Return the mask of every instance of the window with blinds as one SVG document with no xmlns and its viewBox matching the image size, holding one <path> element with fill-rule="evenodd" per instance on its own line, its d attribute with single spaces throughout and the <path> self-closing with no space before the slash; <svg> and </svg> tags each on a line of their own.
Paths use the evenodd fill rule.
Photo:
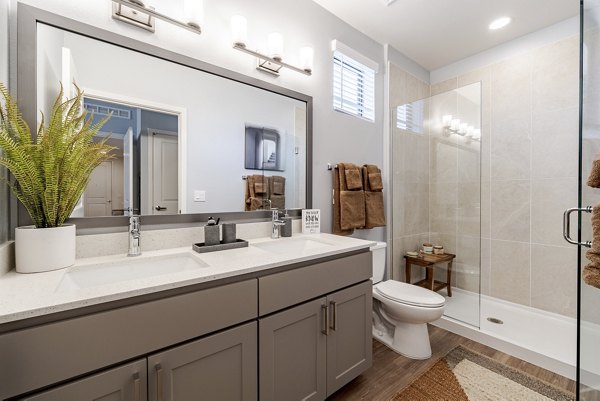
<svg viewBox="0 0 600 401">
<path fill-rule="evenodd" d="M 374 89 L 375 71 L 341 52 L 336 50 L 333 54 L 333 109 L 372 121 L 374 121 Z"/>
<path fill-rule="evenodd" d="M 403 105 L 397 107 L 396 118 L 396 124 L 397 128 L 419 134 L 423 134 L 424 116 L 424 101 L 423 100 Z"/>
</svg>

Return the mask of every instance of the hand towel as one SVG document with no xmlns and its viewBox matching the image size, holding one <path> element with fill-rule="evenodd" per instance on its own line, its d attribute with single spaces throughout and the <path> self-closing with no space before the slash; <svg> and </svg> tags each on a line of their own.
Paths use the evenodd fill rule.
<svg viewBox="0 0 600 401">
<path fill-rule="evenodd" d="M 381 227 L 386 225 L 384 209 L 383 186 L 381 176 L 381 170 L 375 165 L 366 164 L 362 167 L 363 183 L 365 190 L 365 208 L 366 212 L 365 221 L 365 228 L 371 229 L 369 228 Z"/>
<path fill-rule="evenodd" d="M 600 155 L 597 155 L 595 160 L 592 163 L 592 168 L 589 176 L 587 181 L 587 185 L 593 188 L 600 188 Z"/>
<path fill-rule="evenodd" d="M 272 176 L 270 182 L 271 182 L 270 193 L 276 195 L 284 195 L 285 193 L 285 177 L 281 176 Z"/>
<path fill-rule="evenodd" d="M 341 235 L 349 235 L 353 233 L 353 229 L 342 230 L 341 225 L 341 219 L 340 212 L 341 214 L 340 201 L 340 189 L 341 179 L 340 174 L 344 174 L 339 171 L 344 169 L 339 163 L 338 167 L 334 168 L 332 172 L 333 184 L 333 219 L 332 230 L 334 234 Z"/>
<path fill-rule="evenodd" d="M 271 208 L 281 209 L 285 209 L 285 195 L 277 195 L 273 194 L 270 199 L 271 201 Z"/>
<path fill-rule="evenodd" d="M 344 172 L 345 176 L 346 188 L 348 190 L 363 190 L 363 184 L 362 179 L 361 172 L 357 166 L 351 165 L 355 167 L 350 167 L 346 166 Z"/>
</svg>

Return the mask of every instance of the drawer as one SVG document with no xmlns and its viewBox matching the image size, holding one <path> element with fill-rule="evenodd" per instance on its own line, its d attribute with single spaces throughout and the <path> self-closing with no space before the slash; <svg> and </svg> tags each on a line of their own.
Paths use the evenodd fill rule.
<svg viewBox="0 0 600 401">
<path fill-rule="evenodd" d="M 370 279 L 372 275 L 372 259 L 371 252 L 367 251 L 362 253 L 323 262 L 283 272 L 265 276 L 259 278 L 259 315 L 262 316 L 276 311 L 326 294 L 345 287 Z"/>
<path fill-rule="evenodd" d="M 14 396 L 133 358 L 255 318 L 257 314 L 257 280 L 254 279 L 221 286 L 75 318 L 12 332 L 0 335 L 0 375 L 2 382 L 0 389 L 0 399 Z"/>
</svg>

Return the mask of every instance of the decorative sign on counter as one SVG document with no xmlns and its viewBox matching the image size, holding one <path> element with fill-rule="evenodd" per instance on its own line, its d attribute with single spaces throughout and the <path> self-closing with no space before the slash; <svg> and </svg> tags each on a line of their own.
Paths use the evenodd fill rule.
<svg viewBox="0 0 600 401">
<path fill-rule="evenodd" d="M 320 233 L 320 209 L 306 209 L 302 211 L 302 234 L 316 234 Z"/>
</svg>

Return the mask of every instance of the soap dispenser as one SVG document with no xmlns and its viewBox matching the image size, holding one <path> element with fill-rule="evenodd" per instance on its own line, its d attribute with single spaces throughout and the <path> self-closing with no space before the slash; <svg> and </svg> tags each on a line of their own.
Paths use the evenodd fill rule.
<svg viewBox="0 0 600 401">
<path fill-rule="evenodd" d="M 218 225 L 220 218 L 215 221 L 211 215 L 208 220 L 206 225 L 204 228 L 205 241 L 205 245 L 208 246 L 216 245 L 220 244 L 220 230 Z"/>
<path fill-rule="evenodd" d="M 284 223 L 284 224 L 281 228 L 281 236 L 284 237 L 291 237 L 292 235 L 292 218 L 288 215 L 287 210 L 286 210 L 283 218 L 281 219 Z"/>
</svg>

